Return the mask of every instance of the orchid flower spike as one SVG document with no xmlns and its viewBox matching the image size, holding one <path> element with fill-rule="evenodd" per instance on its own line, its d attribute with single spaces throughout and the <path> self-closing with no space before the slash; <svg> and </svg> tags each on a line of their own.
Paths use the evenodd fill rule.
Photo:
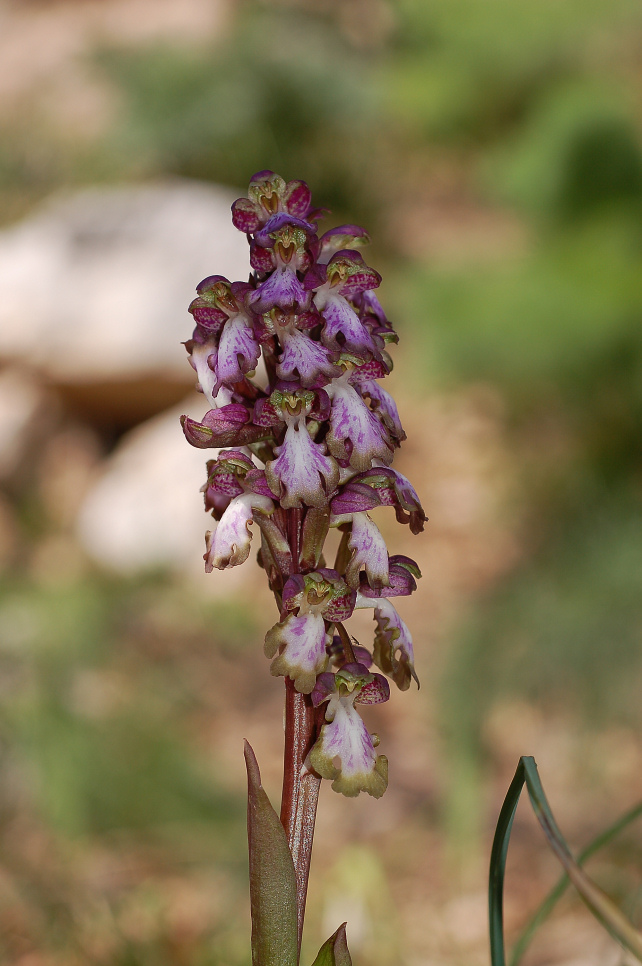
<svg viewBox="0 0 642 966">
<path fill-rule="evenodd" d="M 248 237 L 250 281 L 233 281 L 216 274 L 203 279 L 189 308 L 195 328 L 185 345 L 208 409 L 200 418 L 182 416 L 183 431 L 190 445 L 214 451 L 203 488 L 205 507 L 216 522 L 206 539 L 205 570 L 236 567 L 249 557 L 253 532 L 257 534 L 258 558 L 277 602 L 279 618 L 266 633 L 264 649 L 273 675 L 286 677 L 322 717 L 304 767 L 331 781 L 334 790 L 351 797 L 362 791 L 379 798 L 387 787 L 387 759 L 375 751 L 379 739 L 370 735 L 356 707 L 389 700 L 387 676 L 404 691 L 416 677 L 412 636 L 390 599 L 414 592 L 421 572 L 409 557 L 390 553 L 372 511 L 393 506 L 397 520 L 418 535 L 427 521 L 415 488 L 391 463 L 405 436 L 396 402 L 381 383 L 393 368 L 388 349 L 398 338 L 376 295 L 382 276 L 367 264 L 359 250 L 369 239 L 363 227 L 342 224 L 320 234 L 318 223 L 325 210 L 313 207 L 309 187 L 300 180 L 287 181 L 272 171 L 260 171 L 252 178 L 247 195 L 232 204 L 232 224 Z M 372 607 L 376 629 L 370 649 L 353 642 L 343 626 L 356 608 Z M 339 548 L 333 565 L 325 563 L 325 543 L 330 527 L 340 530 Z"/>
</svg>

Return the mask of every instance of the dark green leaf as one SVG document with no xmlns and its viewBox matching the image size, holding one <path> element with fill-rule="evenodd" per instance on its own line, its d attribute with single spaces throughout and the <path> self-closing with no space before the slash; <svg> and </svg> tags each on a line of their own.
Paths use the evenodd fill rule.
<svg viewBox="0 0 642 966">
<path fill-rule="evenodd" d="M 518 966 L 535 932 L 551 913 L 557 902 L 564 893 L 570 881 L 565 873 L 549 892 L 529 921 L 516 942 L 512 953 L 509 966 Z M 598 835 L 578 856 L 578 864 L 583 865 L 585 861 L 607 844 L 632 822 L 642 815 L 642 802 L 622 816 L 614 823 Z"/>
<path fill-rule="evenodd" d="M 492 848 L 489 881 L 489 919 L 492 966 L 505 966 L 503 926 L 503 887 L 506 857 L 514 815 L 523 786 L 526 784 L 532 806 L 552 848 L 564 868 L 567 875 L 592 913 L 618 942 L 642 963 L 642 936 L 608 897 L 585 873 L 574 859 L 555 821 L 541 784 L 535 762 L 532 757 L 522 757 L 519 763 L 500 812 Z"/>
</svg>

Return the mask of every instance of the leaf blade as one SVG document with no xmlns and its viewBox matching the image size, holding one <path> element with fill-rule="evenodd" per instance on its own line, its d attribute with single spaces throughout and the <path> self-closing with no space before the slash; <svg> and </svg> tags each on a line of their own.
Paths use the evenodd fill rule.
<svg viewBox="0 0 642 966">
<path fill-rule="evenodd" d="M 252 933 L 252 966 L 298 966 L 298 945 L 295 872 L 284 829 L 262 786 L 257 760 L 249 743 L 245 742 L 245 757 L 248 780 L 248 831 Z"/>
<path fill-rule="evenodd" d="M 343 923 L 337 930 L 322 946 L 312 966 L 352 966 L 352 960 L 347 946 L 346 929 L 346 923 Z"/>
<path fill-rule="evenodd" d="M 573 857 L 568 846 L 557 825 L 543 789 L 534 758 L 524 755 L 520 760 L 500 812 L 493 841 L 489 874 L 489 925 L 492 966 L 505 966 L 505 954 L 503 928 L 503 891 L 506 857 L 513 820 L 522 789 L 526 785 L 532 807 L 551 847 L 557 856 L 570 880 L 591 912 L 620 944 L 642 962 L 642 936 L 612 901 L 589 877 Z M 562 879 L 551 893 L 555 902 L 563 891 L 565 883 Z M 612 827 L 619 830 L 625 823 L 623 818 Z M 604 834 L 598 838 L 601 843 L 608 837 Z M 635 808 L 629 815 L 640 814 Z"/>
</svg>

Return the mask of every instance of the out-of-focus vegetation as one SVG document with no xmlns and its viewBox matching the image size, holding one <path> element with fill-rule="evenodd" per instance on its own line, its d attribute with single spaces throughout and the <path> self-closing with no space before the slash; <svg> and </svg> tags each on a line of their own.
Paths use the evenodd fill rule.
<svg viewBox="0 0 642 966">
<path fill-rule="evenodd" d="M 243 961 L 242 920 L 238 917 L 245 895 L 245 828 L 242 796 L 226 780 L 213 777 L 225 772 L 216 747 L 216 727 L 230 711 L 229 695 L 218 681 L 234 682 L 228 666 L 243 664 L 257 631 L 247 612 L 221 604 L 212 606 L 170 585 L 162 575 L 127 583 L 95 575 L 77 583 L 56 582 L 48 587 L 26 580 L 7 582 L 0 594 L 2 702 L 3 779 L 0 809 L 3 873 L 0 903 L 0 949 L 4 962 L 15 962 L 35 948 L 68 962 L 155 963 L 206 962 Z M 241 685 L 233 695 L 236 707 L 248 706 L 248 693 Z M 211 959 L 212 935 L 218 952 Z M 226 641 L 233 635 L 233 655 Z"/>
<path fill-rule="evenodd" d="M 436 702 L 445 764 L 436 810 L 412 812 L 419 826 L 446 825 L 454 840 L 470 842 L 480 809 L 479 770 L 494 754 L 484 722 L 499 700 L 523 700 L 546 714 L 570 715 L 595 734 L 604 726 L 639 730 L 642 647 L 642 6 L 633 0 L 331 0 L 305 3 L 249 2 L 232 5 L 220 34 L 190 42 L 99 43 L 86 52 L 84 68 L 112 97 L 103 123 L 84 138 L 74 138 L 34 95 L 0 120 L 0 217 L 6 222 L 56 188 L 89 182 L 191 177 L 244 187 L 254 170 L 269 167 L 307 181 L 338 218 L 365 222 L 379 237 L 375 254 L 403 340 L 398 362 L 412 372 L 416 394 L 463 391 L 471 384 L 490 385 L 501 400 L 504 431 L 519 480 L 508 514 L 519 519 L 519 551 L 497 579 L 486 583 L 439 635 L 439 677 L 426 688 Z M 25 549 L 1 597 L 4 770 L 1 837 L 12 868 L 0 910 L 8 924 L 5 956 L 16 962 L 55 921 L 60 951 L 80 918 L 92 933 L 77 960 L 116 963 L 244 963 L 245 946 L 236 942 L 236 897 L 226 905 L 216 881 L 209 884 L 216 911 L 160 937 L 150 924 L 161 912 L 181 868 L 207 878 L 213 866 L 225 869 L 225 889 L 242 887 L 242 825 L 234 793 L 200 766 L 212 748 L 199 747 L 200 720 L 218 716 L 216 674 L 232 673 L 211 660 L 218 644 L 260 638 L 262 631 L 243 622 L 244 611 L 185 600 L 168 577 L 133 583 L 88 575 L 66 589 L 39 581 Z M 52 892 L 38 857 L 55 851 L 57 868 L 72 867 L 77 878 L 82 847 L 92 855 L 86 908 L 40 906 L 46 919 L 26 925 L 18 889 L 41 896 Z M 115 883 L 107 913 L 90 888 L 108 848 L 129 859 L 134 891 Z M 92 945 L 106 915 L 121 939 L 103 960 Z M 33 541 L 37 502 L 19 522 L 26 545 Z M 30 866 L 12 844 L 17 830 L 32 841 Z M 64 873 L 53 889 L 64 895 Z"/>
<path fill-rule="evenodd" d="M 428 5 L 417 19 L 440 52 L 434 60 L 420 57 L 406 68 L 436 93 L 413 108 L 413 115 L 435 138 L 464 148 L 475 165 L 475 183 L 481 195 L 512 205 L 530 227 L 531 240 L 526 250 L 489 264 L 414 269 L 404 274 L 403 287 L 410 316 L 429 320 L 415 330 L 433 381 L 482 380 L 499 387 L 506 405 L 511 439 L 524 481 L 523 557 L 512 574 L 472 607 L 447 661 L 444 709 L 456 756 L 480 755 L 480 721 L 499 694 L 522 694 L 546 707 L 563 706 L 581 713 L 589 726 L 599 728 L 606 719 L 640 727 L 639 685 L 642 617 L 642 207 L 642 150 L 639 95 L 634 82 L 641 66 L 633 37 L 640 38 L 640 13 L 632 4 L 492 4 L 484 11 L 503 14 L 501 29 L 474 4 L 454 3 L 433 18 Z M 459 97 L 450 110 L 442 91 L 456 86 Z"/>
</svg>

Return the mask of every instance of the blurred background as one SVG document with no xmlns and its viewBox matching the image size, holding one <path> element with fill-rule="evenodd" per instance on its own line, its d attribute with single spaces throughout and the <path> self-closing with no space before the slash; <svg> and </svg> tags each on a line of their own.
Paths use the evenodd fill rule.
<svg viewBox="0 0 642 966">
<path fill-rule="evenodd" d="M 535 754 L 554 811 L 573 848 L 580 848 L 642 795 L 642 6 L 628 0 L 1 0 L 0 16 L 0 959 L 11 966 L 245 966 L 249 961 L 242 737 L 254 744 L 273 803 L 279 796 L 282 682 L 271 678 L 260 645 L 273 607 L 254 562 L 227 573 L 202 574 L 204 460 L 183 441 L 177 415 L 205 411 L 180 342 L 192 332 L 186 309 L 198 280 L 212 272 L 243 279 L 248 271 L 245 239 L 230 226 L 229 205 L 259 168 L 308 181 L 332 223 L 362 222 L 375 238 L 366 259 L 383 273 L 382 299 L 401 336 L 390 383 L 408 435 L 397 464 L 416 484 L 431 523 L 414 539 L 382 512 L 378 518 L 392 550 L 415 556 L 425 573 L 417 595 L 399 606 L 414 634 L 422 688 L 393 698 L 368 716 L 390 760 L 391 787 L 382 801 L 346 801 L 323 787 L 303 961 L 346 918 L 355 966 L 452 966 L 487 963 L 486 872 L 494 821 L 520 754 Z M 506 926 L 514 937 L 559 873 L 525 804 L 518 810 L 508 872 Z M 527 964 L 615 964 L 624 960 L 576 899 L 568 896 L 536 938 Z M 593 875 L 639 924 L 642 893 L 642 829 L 633 826 L 589 864 Z M 373 629 L 355 622 L 366 646 Z"/>
</svg>

